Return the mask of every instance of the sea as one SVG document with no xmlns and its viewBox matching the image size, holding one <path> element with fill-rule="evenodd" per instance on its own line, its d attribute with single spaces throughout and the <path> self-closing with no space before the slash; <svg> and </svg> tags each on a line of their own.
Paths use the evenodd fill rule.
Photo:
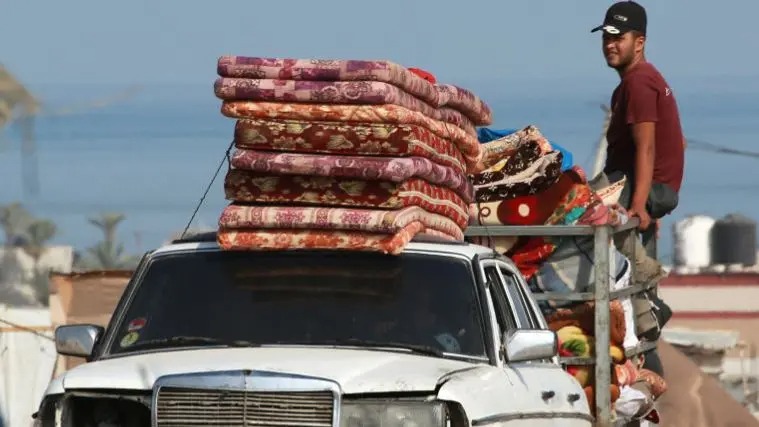
<svg viewBox="0 0 759 427">
<path fill-rule="evenodd" d="M 139 254 L 163 244 L 185 228 L 197 207 L 191 228 L 212 228 L 226 203 L 223 192 L 224 165 L 213 183 L 214 173 L 222 162 L 233 133 L 234 121 L 221 115 L 219 102 L 209 85 L 147 87 L 130 98 L 100 105 L 87 105 L 87 100 L 118 91 L 118 87 L 85 88 L 49 87 L 42 95 L 45 109 L 35 122 L 35 152 L 39 170 L 40 192 L 36 195 L 25 194 L 22 179 L 22 151 L 19 128 L 12 125 L 0 135 L 0 204 L 21 202 L 34 216 L 51 220 L 58 226 L 52 244 L 70 245 L 82 252 L 102 239 L 102 233 L 87 220 L 102 213 L 123 213 L 126 219 L 118 227 L 118 238 L 128 253 Z M 759 190 L 759 157 L 753 156 L 759 135 L 759 98 L 756 93 L 743 93 L 739 91 L 703 93 L 696 89 L 677 93 L 684 130 L 691 143 L 686 153 L 686 171 L 677 211 L 663 220 L 658 254 L 663 262 L 671 262 L 673 251 L 673 224 L 691 215 L 708 215 L 718 219 L 730 214 L 739 214 L 757 221 L 756 201 Z M 575 163 L 591 172 L 604 118 L 600 105 L 608 100 L 608 95 L 566 91 L 556 95 L 530 93 L 486 99 L 494 112 L 493 128 L 516 128 L 531 124 L 538 126 L 548 139 L 571 151 Z M 707 149 L 705 143 L 748 152 L 744 154 L 726 154 Z M 64 111 L 69 104 L 82 106 Z"/>
</svg>

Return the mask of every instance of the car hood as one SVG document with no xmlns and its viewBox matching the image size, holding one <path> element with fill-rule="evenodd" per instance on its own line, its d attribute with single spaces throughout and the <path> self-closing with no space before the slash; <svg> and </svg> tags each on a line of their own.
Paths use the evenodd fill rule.
<svg viewBox="0 0 759 427">
<path fill-rule="evenodd" d="M 364 349 L 266 347 L 255 348 L 192 349 L 139 354 L 96 361 L 80 365 L 63 375 L 59 383 L 65 389 L 113 389 L 150 390 L 158 377 L 171 374 L 241 370 L 257 370 L 318 377 L 332 380 L 338 383 L 345 394 L 380 392 L 409 392 L 434 391 L 441 378 L 456 371 L 477 367 L 482 364 L 412 354 Z"/>
</svg>

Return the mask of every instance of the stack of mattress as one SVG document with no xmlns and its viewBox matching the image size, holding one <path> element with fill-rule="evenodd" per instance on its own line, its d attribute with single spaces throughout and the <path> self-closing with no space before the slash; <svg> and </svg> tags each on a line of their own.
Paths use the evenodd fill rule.
<svg viewBox="0 0 759 427">
<path fill-rule="evenodd" d="M 467 174 L 478 170 L 482 154 L 475 127 L 491 123 L 489 107 L 472 93 L 459 87 L 431 82 L 429 73 L 418 73 L 388 61 L 358 61 L 279 59 L 226 56 L 219 59 L 215 95 L 222 100 L 221 114 L 236 119 L 231 167 L 225 179 L 225 195 L 230 202 L 219 219 L 218 241 L 223 249 L 261 250 L 310 248 L 368 250 L 396 254 L 416 235 L 422 233 L 452 240 L 463 240 L 463 232 L 469 221 L 469 205 L 474 199 L 474 191 Z"/>
</svg>

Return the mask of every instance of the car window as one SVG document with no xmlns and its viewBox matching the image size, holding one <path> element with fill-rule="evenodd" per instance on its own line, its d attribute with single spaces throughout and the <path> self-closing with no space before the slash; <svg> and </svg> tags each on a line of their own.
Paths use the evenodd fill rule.
<svg viewBox="0 0 759 427">
<path fill-rule="evenodd" d="M 515 277 L 516 286 L 529 316 L 532 324 L 534 328 L 547 328 L 542 317 L 542 313 L 538 311 L 539 309 L 532 297 L 532 295 L 526 282 L 517 277 Z"/>
<path fill-rule="evenodd" d="M 303 344 L 326 345 L 353 342 L 391 343 L 431 347 L 441 351 L 485 358 L 484 323 L 470 262 L 452 257 L 408 253 L 397 256 L 352 252 L 295 252 L 198 251 L 189 253 L 156 256 L 148 265 L 121 318 L 115 325 L 115 337 L 108 349 L 108 353 L 125 353 L 144 346 L 145 342 L 176 341 L 177 337 L 191 337 L 196 345 L 200 338 L 209 338 L 230 343 L 243 341 L 254 344 Z"/>
<path fill-rule="evenodd" d="M 506 331 L 516 329 L 517 325 L 513 313 L 503 286 L 502 279 L 495 266 L 486 266 L 484 269 L 487 280 L 490 284 L 489 288 L 492 296 L 497 320 L 500 330 L 499 336 L 502 336 Z"/>
<path fill-rule="evenodd" d="M 499 270 L 502 276 L 507 291 L 514 304 L 514 310 L 515 314 L 519 320 L 519 324 L 521 328 L 530 329 L 539 327 L 539 325 L 530 309 L 529 304 L 521 290 L 518 280 L 512 272 L 501 266 Z"/>
</svg>

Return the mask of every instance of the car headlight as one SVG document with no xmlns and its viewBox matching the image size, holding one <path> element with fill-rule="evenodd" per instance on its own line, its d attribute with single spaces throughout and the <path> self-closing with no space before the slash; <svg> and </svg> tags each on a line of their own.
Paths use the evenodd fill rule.
<svg viewBox="0 0 759 427">
<path fill-rule="evenodd" d="M 446 425 L 446 415 L 444 403 L 439 402 L 401 401 L 386 400 L 382 401 L 344 401 L 341 408 L 340 427 L 442 427 Z"/>
</svg>

